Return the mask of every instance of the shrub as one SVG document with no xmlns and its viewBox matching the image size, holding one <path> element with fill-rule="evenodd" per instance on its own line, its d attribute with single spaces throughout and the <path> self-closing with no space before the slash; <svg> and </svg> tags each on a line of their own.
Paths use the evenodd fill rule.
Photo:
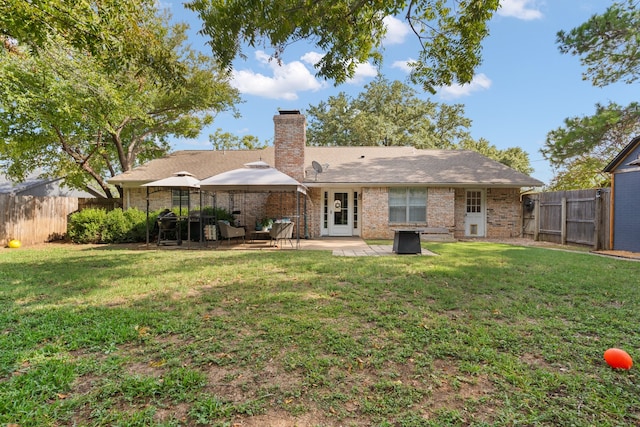
<svg viewBox="0 0 640 427">
<path fill-rule="evenodd" d="M 118 243 L 126 241 L 127 232 L 129 228 L 124 214 L 121 209 L 115 209 L 107 213 L 107 214 L 103 224 L 100 243 Z"/>
<path fill-rule="evenodd" d="M 103 209 L 86 209 L 72 214 L 69 219 L 67 234 L 71 241 L 75 243 L 115 243 L 142 242 L 146 241 L 147 222 L 146 212 L 133 208 L 128 210 L 116 209 L 108 212 Z M 225 208 L 203 208 L 203 215 L 214 216 L 218 220 L 223 219 L 232 220 L 233 216 Z M 149 230 L 152 240 L 157 232 L 157 219 L 162 209 L 154 212 L 149 212 Z M 184 220 L 181 224 L 183 234 L 185 234 L 188 226 Z M 186 216 L 184 208 L 182 214 Z"/>
<path fill-rule="evenodd" d="M 76 243 L 113 243 L 136 242 L 144 241 L 146 238 L 146 213 L 136 209 L 131 209 L 124 211 L 117 209 L 107 212 L 103 209 L 86 209 L 75 213 L 70 216 L 67 233 L 70 239 Z M 158 217 L 156 213 L 153 218 Z"/>
<path fill-rule="evenodd" d="M 70 215 L 67 233 L 69 238 L 76 243 L 96 243 L 100 242 L 103 225 L 105 221 L 107 213 L 104 209 L 85 209 Z"/>
<path fill-rule="evenodd" d="M 146 213 L 137 209 L 129 209 L 124 212 L 124 215 L 129 225 L 128 241 L 133 242 L 141 242 L 146 240 Z M 150 230 L 153 229 L 152 225 L 157 217 L 157 213 L 154 219 L 150 213 L 149 219 L 150 223 Z"/>
</svg>

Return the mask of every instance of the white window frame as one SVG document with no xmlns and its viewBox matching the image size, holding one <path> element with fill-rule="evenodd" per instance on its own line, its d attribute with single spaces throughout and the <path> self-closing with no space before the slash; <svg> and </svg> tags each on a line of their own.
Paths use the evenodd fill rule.
<svg viewBox="0 0 640 427">
<path fill-rule="evenodd" d="M 426 224 L 427 219 L 426 217 L 428 193 L 427 187 L 389 187 L 388 202 L 389 206 L 388 217 L 390 224 L 398 224 L 411 223 Z M 392 208 L 399 208 L 404 206 L 404 219 L 402 220 L 395 221 L 391 212 Z M 393 192 L 399 193 L 404 191 L 404 203 L 400 204 L 394 204 L 393 202 L 399 200 L 397 199 L 392 201 Z M 420 206 L 420 217 L 411 218 L 412 208 L 415 208 Z M 418 200 L 415 196 L 412 199 L 412 192 L 417 190 L 423 192 L 423 199 Z M 416 201 L 423 202 L 416 205 Z"/>
</svg>

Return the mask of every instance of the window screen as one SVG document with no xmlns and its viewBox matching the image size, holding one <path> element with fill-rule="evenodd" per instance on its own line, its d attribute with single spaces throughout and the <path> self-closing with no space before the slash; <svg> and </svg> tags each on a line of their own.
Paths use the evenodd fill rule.
<svg viewBox="0 0 640 427">
<path fill-rule="evenodd" d="M 426 214 L 427 192 L 426 188 L 389 188 L 389 222 L 394 223 L 420 222 L 422 223 L 426 222 Z"/>
</svg>

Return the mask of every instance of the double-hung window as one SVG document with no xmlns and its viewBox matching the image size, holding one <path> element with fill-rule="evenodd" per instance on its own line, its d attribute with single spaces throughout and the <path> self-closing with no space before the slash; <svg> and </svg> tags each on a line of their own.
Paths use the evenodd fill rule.
<svg viewBox="0 0 640 427">
<path fill-rule="evenodd" d="M 426 223 L 427 188 L 389 188 L 389 223 Z"/>
</svg>

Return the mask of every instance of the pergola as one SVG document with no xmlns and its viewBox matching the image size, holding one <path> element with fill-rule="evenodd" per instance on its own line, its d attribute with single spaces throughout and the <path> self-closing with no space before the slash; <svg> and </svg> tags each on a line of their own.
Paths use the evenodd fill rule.
<svg viewBox="0 0 640 427">
<path fill-rule="evenodd" d="M 293 178 L 281 172 L 262 161 L 258 161 L 245 164 L 243 168 L 236 169 L 215 175 L 199 182 L 200 189 L 215 192 L 219 191 L 232 192 L 236 191 L 245 192 L 295 192 L 296 196 L 296 215 L 299 220 L 300 216 L 300 194 L 306 195 L 307 188 L 302 184 Z M 299 246 L 301 223 L 296 224 L 296 233 L 297 245 Z"/>
<path fill-rule="evenodd" d="M 190 210 L 190 191 L 196 189 L 200 189 L 200 181 L 187 171 L 181 171 L 175 173 L 170 177 L 165 178 L 144 184 L 141 186 L 146 187 L 146 245 L 149 246 L 150 233 L 149 226 L 149 204 L 150 187 L 154 187 L 174 189 L 187 190 L 189 191 L 189 196 L 187 209 Z M 187 236 L 190 237 L 190 221 L 187 221 Z M 200 206 L 202 201 L 200 196 Z M 182 205 L 179 210 L 182 211 Z"/>
</svg>

